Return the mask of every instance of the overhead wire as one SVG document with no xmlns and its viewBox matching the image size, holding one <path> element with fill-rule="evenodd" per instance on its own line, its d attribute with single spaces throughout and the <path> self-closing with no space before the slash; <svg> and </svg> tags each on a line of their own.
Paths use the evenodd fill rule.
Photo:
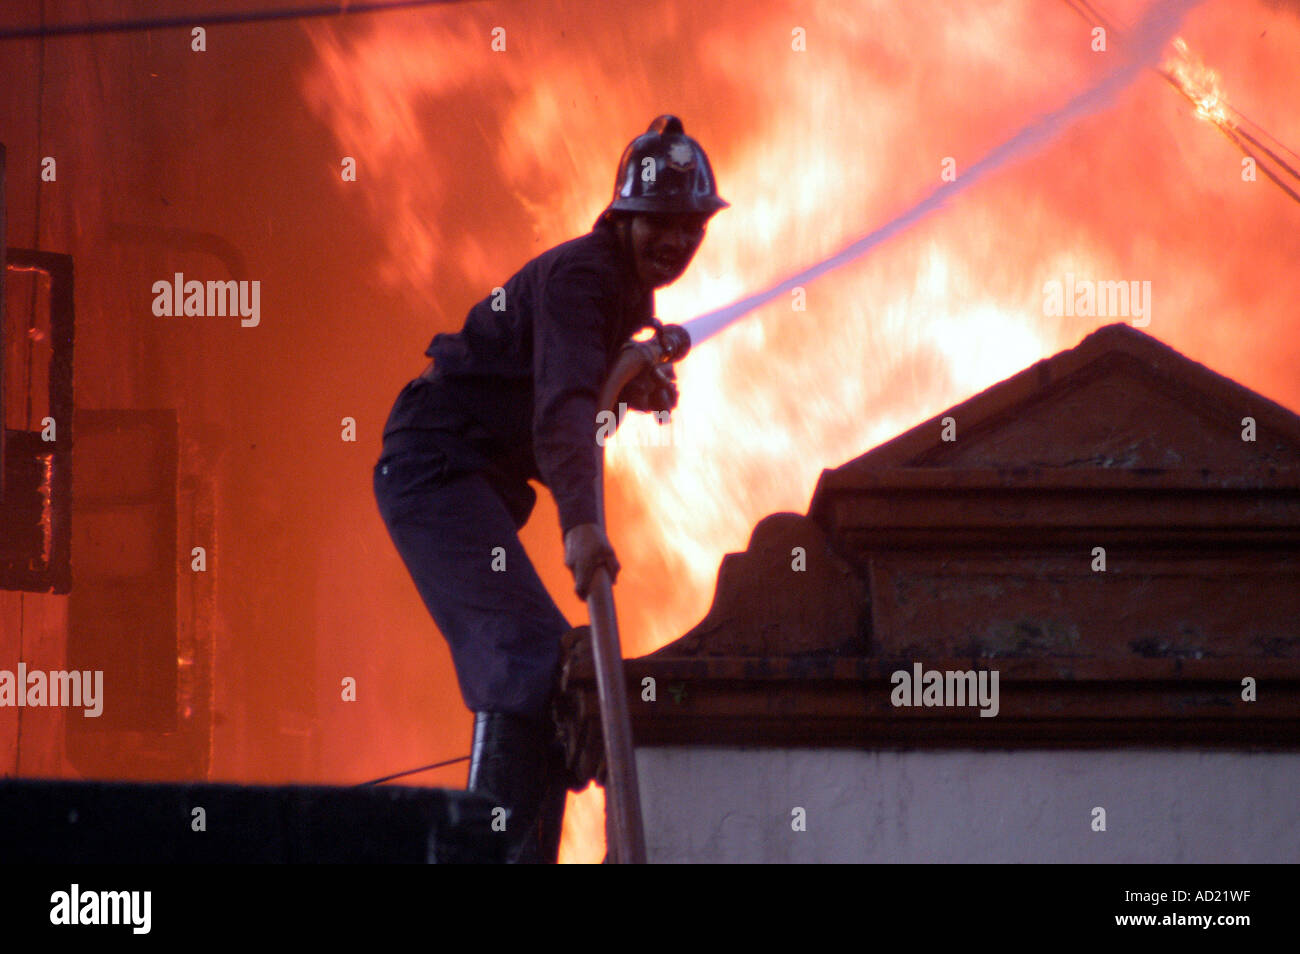
<svg viewBox="0 0 1300 954">
<path fill-rule="evenodd" d="M 0 40 L 44 38 L 62 36 L 80 36 L 234 24 L 372 13 L 469 2 L 465 0 L 365 0 L 360 2 L 339 1 L 335 3 L 276 10 L 261 10 L 204 14 L 193 13 L 167 17 L 156 17 L 57 25 L 42 25 L 27 27 L 11 27 L 0 29 Z"/>
<path fill-rule="evenodd" d="M 427 765 L 356 784 L 354 787 L 364 787 L 378 784 L 400 778 L 470 760 L 471 756 L 467 755 Z"/>
<path fill-rule="evenodd" d="M 1276 152 L 1236 122 L 1205 116 L 1215 127 L 1247 157 L 1255 162 L 1256 168 L 1293 200 L 1300 204 L 1300 172 Z M 1076 13 L 1106 30 L 1107 34 L 1118 38 L 1124 35 L 1088 0 L 1062 0 Z M 1274 143 L 1279 149 L 1300 160 L 1300 156 L 1268 131 L 1221 97 L 1216 104 L 1233 113 Z M 1204 105 L 1194 97 L 1185 84 L 1170 70 L 1162 66 L 1151 68 L 1205 115 Z M 1295 184 L 1290 184 L 1275 170 L 1253 153 L 1251 147 L 1270 159 L 1295 180 Z"/>
</svg>

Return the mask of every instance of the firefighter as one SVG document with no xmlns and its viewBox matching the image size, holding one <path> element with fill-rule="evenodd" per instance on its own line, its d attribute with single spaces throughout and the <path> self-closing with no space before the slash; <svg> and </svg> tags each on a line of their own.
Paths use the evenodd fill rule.
<svg viewBox="0 0 1300 954">
<path fill-rule="evenodd" d="M 536 504 L 530 478 L 548 487 L 558 507 L 566 564 L 583 599 L 599 565 L 616 579 L 619 560 L 597 518 L 595 494 L 597 396 L 620 347 L 640 329 L 654 325 L 653 291 L 680 278 L 703 240 L 708 219 L 729 204 L 718 196 L 708 157 L 675 116 L 664 115 L 628 145 L 620 161 L 612 200 L 587 234 L 545 251 L 471 309 L 460 332 L 437 334 L 426 351 L 430 366 L 401 390 L 384 427 L 382 453 L 373 470 L 374 490 L 382 518 L 429 612 L 450 646 L 462 698 L 475 715 L 468 788 L 487 793 L 507 810 L 508 859 L 522 862 L 555 861 L 568 779 L 549 708 L 558 675 L 560 639 L 571 627 L 544 588 L 516 535 Z M 648 371 L 625 389 L 621 399 L 639 411 L 670 411 L 677 402 L 676 384 Z"/>
</svg>

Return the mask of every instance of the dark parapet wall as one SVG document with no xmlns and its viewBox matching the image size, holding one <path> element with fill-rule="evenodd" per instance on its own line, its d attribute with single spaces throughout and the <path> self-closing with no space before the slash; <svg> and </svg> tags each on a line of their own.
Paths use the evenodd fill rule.
<svg viewBox="0 0 1300 954">
<path fill-rule="evenodd" d="M 483 863 L 502 861 L 504 840 L 493 828 L 491 800 L 468 792 L 403 787 L 249 786 L 206 784 L 156 784 L 9 779 L 0 785 L 0 855 L 9 863 L 44 864 L 271 863 Z"/>
</svg>

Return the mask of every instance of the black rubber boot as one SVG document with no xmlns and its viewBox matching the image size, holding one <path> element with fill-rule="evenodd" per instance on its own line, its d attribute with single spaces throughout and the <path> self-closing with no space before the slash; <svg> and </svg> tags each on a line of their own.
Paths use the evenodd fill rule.
<svg viewBox="0 0 1300 954">
<path fill-rule="evenodd" d="M 539 808 L 538 831 L 540 853 L 544 863 L 553 863 L 557 861 L 562 832 L 562 822 L 567 800 L 569 778 L 562 748 L 557 744 L 551 744 L 549 751 L 549 762 L 546 785 Z"/>
<path fill-rule="evenodd" d="M 506 856 L 509 863 L 554 863 L 557 856 L 565 798 L 563 767 L 549 719 L 536 719 L 506 713 L 476 712 L 468 788 L 498 800 L 507 813 L 504 835 L 508 840 Z"/>
</svg>

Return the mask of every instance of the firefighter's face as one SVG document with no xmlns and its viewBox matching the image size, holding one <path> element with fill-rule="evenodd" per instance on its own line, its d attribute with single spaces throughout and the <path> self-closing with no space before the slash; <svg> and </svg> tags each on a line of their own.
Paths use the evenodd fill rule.
<svg viewBox="0 0 1300 954">
<path fill-rule="evenodd" d="M 638 275 L 644 284 L 655 289 L 669 285 L 682 275 L 690 263 L 704 238 L 708 217 L 704 214 L 655 214 L 641 213 L 633 216 L 630 225 L 630 238 Z"/>
</svg>

